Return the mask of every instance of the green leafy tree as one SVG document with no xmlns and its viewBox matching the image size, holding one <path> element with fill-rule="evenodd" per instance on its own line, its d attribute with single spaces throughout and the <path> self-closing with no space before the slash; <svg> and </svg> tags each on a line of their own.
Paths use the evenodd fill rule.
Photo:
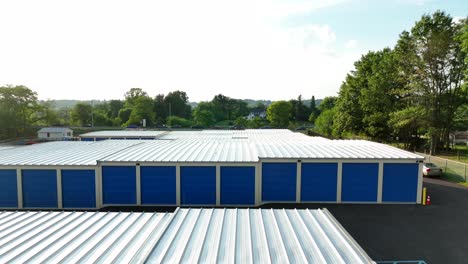
<svg viewBox="0 0 468 264">
<path fill-rule="evenodd" d="M 246 118 L 242 117 L 239 116 L 234 122 L 235 125 L 246 127 L 248 126 L 248 120 Z"/>
<path fill-rule="evenodd" d="M 167 118 L 167 125 L 172 127 L 177 126 L 184 127 L 182 128 L 187 128 L 191 126 L 192 124 L 192 122 L 191 121 L 184 118 L 183 118 L 176 116 L 172 116 Z"/>
<path fill-rule="evenodd" d="M 193 113 L 194 122 L 198 125 L 203 125 L 201 126 L 209 127 L 215 124 L 215 117 L 213 111 L 213 107 L 211 103 L 209 102 L 200 102 L 194 110 Z"/>
<path fill-rule="evenodd" d="M 239 118 L 240 117 L 244 117 L 248 115 L 250 111 L 249 110 L 247 103 L 244 101 L 235 99 L 231 99 L 231 112 L 232 114 L 230 118 L 235 119 Z"/>
<path fill-rule="evenodd" d="M 123 123 L 121 124 L 127 123 L 129 119 L 132 112 L 132 109 L 130 108 L 124 108 L 120 110 L 118 115 L 119 123 Z"/>
<path fill-rule="evenodd" d="M 125 124 L 126 126 L 131 125 L 140 125 L 142 124 L 142 120 L 145 119 L 146 121 L 146 126 L 151 126 L 154 124 L 155 116 L 153 109 L 154 105 L 153 104 L 153 100 L 148 96 L 141 96 L 137 98 L 136 98 L 134 102 L 134 107 L 133 107 L 128 120 Z"/>
<path fill-rule="evenodd" d="M 431 15 L 425 15 L 417 22 L 408 35 L 411 49 L 413 56 L 409 56 L 405 59 L 411 58 L 410 65 L 414 68 L 410 72 L 416 71 L 417 74 L 412 76 L 411 81 L 416 91 L 416 95 L 422 97 L 419 101 L 424 107 L 427 112 L 430 142 L 430 153 L 433 154 L 445 143 L 448 148 L 449 142 L 449 133 L 454 130 L 454 122 L 455 112 L 459 106 L 466 102 L 466 94 L 462 86 L 465 73 L 467 69 L 466 56 L 462 49 L 463 45 L 460 36 L 463 36 L 463 26 L 466 26 L 466 19 L 459 23 L 454 23 L 452 17 L 444 12 L 437 11 Z"/>
<path fill-rule="evenodd" d="M 147 97 L 148 95 L 143 89 L 139 88 L 132 88 L 127 92 L 125 94 L 125 102 L 128 108 L 134 105 L 135 105 L 137 99 L 141 97 Z"/>
<path fill-rule="evenodd" d="M 92 106 L 88 104 L 84 103 L 78 103 L 73 107 L 71 115 L 73 123 L 74 123 L 81 126 L 91 124 L 92 118 Z"/>
<path fill-rule="evenodd" d="M 324 111 L 317 117 L 317 118 L 315 122 L 315 127 L 319 133 L 320 133 L 327 136 L 332 136 L 333 132 L 334 123 L 335 115 L 335 109 L 328 109 Z"/>
<path fill-rule="evenodd" d="M 58 126 L 62 123 L 59 117 L 58 111 L 54 109 L 54 101 L 43 101 L 45 102 L 38 103 L 38 104 L 35 110 L 31 115 L 32 122 L 36 125 L 41 126 Z"/>
<path fill-rule="evenodd" d="M 299 95 L 297 102 L 295 106 L 295 120 L 301 122 L 307 121 L 310 114 L 310 110 L 305 106 L 302 100 L 302 95 Z"/>
<path fill-rule="evenodd" d="M 360 88 L 364 85 L 360 80 L 352 75 L 348 74 L 345 82 L 341 86 L 339 93 L 338 99 L 336 101 L 336 112 L 334 124 L 334 128 L 335 134 L 341 137 L 345 132 L 349 132 L 359 134 L 363 126 L 362 122 L 363 116 L 363 112 L 359 103 L 360 92 Z"/>
<path fill-rule="evenodd" d="M 13 86 L 9 85 L 0 87 L 0 130 L 3 137 L 17 137 L 23 135 L 25 131 L 31 124 L 31 115 L 37 108 L 37 93 L 24 86 Z"/>
<path fill-rule="evenodd" d="M 154 111 L 157 117 L 156 123 L 159 124 L 164 124 L 166 121 L 168 114 L 168 107 L 165 102 L 163 94 L 159 94 L 155 97 L 154 102 Z"/>
<path fill-rule="evenodd" d="M 165 104 L 167 105 L 168 111 L 168 116 L 172 116 L 173 115 L 181 117 L 188 119 L 191 115 L 191 107 L 188 103 L 188 99 L 189 99 L 186 93 L 182 91 L 176 91 L 168 93 L 164 99 Z"/>
<path fill-rule="evenodd" d="M 224 120 L 230 120 L 231 116 L 230 112 L 231 108 L 230 104 L 231 104 L 230 98 L 221 94 L 215 95 L 211 102 L 212 107 L 214 116 L 216 121 L 218 122 Z"/>
<path fill-rule="evenodd" d="M 105 113 L 101 112 L 94 112 L 93 115 L 94 121 L 94 125 L 97 126 L 111 126 L 113 125 L 113 121 L 107 117 Z"/>
<path fill-rule="evenodd" d="M 329 97 L 325 97 L 321 102 L 318 107 L 319 112 L 332 109 L 335 107 L 336 103 L 337 97 L 333 96 L 327 96 Z"/>
<path fill-rule="evenodd" d="M 291 106 L 289 115 L 289 119 L 292 121 L 296 121 L 297 117 L 296 118 L 297 113 L 297 110 L 298 100 L 294 99 L 290 99 L 292 100 L 289 100 L 289 102 Z"/>
<path fill-rule="evenodd" d="M 109 103 L 109 107 L 107 115 L 108 118 L 112 120 L 117 118 L 120 110 L 124 107 L 124 102 L 120 100 L 110 100 Z"/>
<path fill-rule="evenodd" d="M 391 127 L 396 138 L 400 141 L 404 143 L 404 147 L 408 149 L 412 149 L 419 146 L 419 137 L 423 130 L 422 128 L 426 127 L 427 123 L 426 110 L 421 106 L 411 106 L 395 112 L 392 112 L 390 115 L 389 123 Z"/>
<path fill-rule="evenodd" d="M 247 127 L 250 128 L 256 129 L 261 128 L 264 124 L 264 120 L 261 120 L 263 119 L 257 116 L 255 117 L 251 120 L 250 119 L 247 123 Z"/>
<path fill-rule="evenodd" d="M 270 122 L 272 126 L 276 127 L 285 128 L 287 127 L 289 123 L 289 119 L 292 107 L 291 103 L 286 101 L 277 101 L 275 102 L 274 102 L 268 107 L 267 112 L 267 118 Z"/>
<path fill-rule="evenodd" d="M 320 111 L 318 107 L 317 109 L 316 103 L 315 96 L 312 96 L 310 103 L 310 107 L 309 112 L 308 121 L 314 123 L 316 118 L 317 118 L 320 113 Z"/>
</svg>

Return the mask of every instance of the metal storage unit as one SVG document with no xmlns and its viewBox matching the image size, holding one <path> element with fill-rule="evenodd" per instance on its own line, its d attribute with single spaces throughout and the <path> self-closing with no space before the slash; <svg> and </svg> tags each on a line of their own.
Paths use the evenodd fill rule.
<svg viewBox="0 0 468 264">
<path fill-rule="evenodd" d="M 65 169 L 61 170 L 62 182 L 62 202 L 63 208 L 96 208 L 96 199 L 95 186 L 96 179 L 95 174 L 95 170 L 73 170 Z"/>
<path fill-rule="evenodd" d="M 180 168 L 181 186 L 181 204 L 186 205 L 216 205 L 216 166 L 183 166 Z"/>
<path fill-rule="evenodd" d="M 102 182 L 103 204 L 106 205 L 136 205 L 136 170 L 135 166 L 102 166 Z"/>
<path fill-rule="evenodd" d="M 174 205 L 176 204 L 176 166 L 140 166 L 141 184 L 141 200 L 142 204 L 151 204 Z"/>
<path fill-rule="evenodd" d="M 382 202 L 415 202 L 418 198 L 417 192 L 419 164 L 415 163 L 385 163 L 383 169 L 383 183 Z"/>
<path fill-rule="evenodd" d="M 263 163 L 262 168 L 262 201 L 267 202 L 292 202 L 296 201 L 296 189 L 297 167 L 297 163 Z"/>
<path fill-rule="evenodd" d="M 18 206 L 17 183 L 16 170 L 0 170 L 0 207 L 6 208 L 10 207 L 14 208 Z"/>
<path fill-rule="evenodd" d="M 56 170 L 31 170 L 27 169 L 21 171 L 22 177 L 22 184 L 23 206 L 26 208 L 58 208 L 57 183 L 57 177 Z"/>
<path fill-rule="evenodd" d="M 302 163 L 301 172 L 301 201 L 326 202 L 337 201 L 337 177 L 338 167 L 337 163 Z"/>
<path fill-rule="evenodd" d="M 221 184 L 220 182 L 221 194 L 221 205 L 255 205 L 255 166 L 222 166 L 220 170 L 220 174 Z"/>
<path fill-rule="evenodd" d="M 343 163 L 342 182 L 342 201 L 347 202 L 377 202 L 378 188 L 378 171 L 379 163 Z"/>
</svg>

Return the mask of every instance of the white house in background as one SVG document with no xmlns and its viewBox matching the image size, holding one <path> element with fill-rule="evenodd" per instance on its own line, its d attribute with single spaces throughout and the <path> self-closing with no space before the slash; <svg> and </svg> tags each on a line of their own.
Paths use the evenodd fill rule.
<svg viewBox="0 0 468 264">
<path fill-rule="evenodd" d="M 41 128 L 38 132 L 38 139 L 49 140 L 62 140 L 71 139 L 73 136 L 73 132 L 74 131 L 69 128 L 63 127 L 48 127 L 44 128 Z"/>
<path fill-rule="evenodd" d="M 450 134 L 450 138 L 453 144 L 458 145 L 456 144 L 468 145 L 468 131 L 456 131 Z"/>
<path fill-rule="evenodd" d="M 262 111 L 254 110 L 249 113 L 249 114 L 246 118 L 246 119 L 251 120 L 255 118 L 255 117 L 259 117 L 263 119 L 266 118 L 266 111 Z"/>
</svg>

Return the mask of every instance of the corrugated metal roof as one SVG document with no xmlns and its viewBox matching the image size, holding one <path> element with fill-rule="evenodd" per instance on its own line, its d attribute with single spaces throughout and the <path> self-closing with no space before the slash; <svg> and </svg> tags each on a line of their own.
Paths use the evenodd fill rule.
<svg viewBox="0 0 468 264">
<path fill-rule="evenodd" d="M 42 128 L 37 132 L 46 133 L 52 133 L 67 132 L 71 132 L 73 131 L 69 128 L 65 127 L 44 127 L 46 128 Z"/>
<path fill-rule="evenodd" d="M 422 160 L 424 157 L 418 155 L 411 152 L 406 151 L 383 144 L 361 140 L 341 140 L 319 141 L 313 142 L 309 141 L 285 141 L 278 139 L 271 142 L 256 142 L 255 144 L 260 159 L 277 158 L 312 159 L 418 159 Z"/>
<path fill-rule="evenodd" d="M 7 263 L 169 263 L 373 263 L 369 257 L 326 209 L 321 210 L 247 209 L 179 209 L 172 213 L 133 213 L 87 212 L 0 212 L 0 262 Z"/>
<path fill-rule="evenodd" d="M 123 138 L 127 137 L 132 138 L 141 138 L 139 137 L 155 138 L 161 135 L 168 133 L 167 131 L 159 131 L 137 130 L 117 130 L 115 131 L 98 131 L 81 134 L 80 137 L 84 137 L 87 138 L 91 137 L 108 138 Z"/>
<path fill-rule="evenodd" d="M 0 146 L 0 151 L 10 149 L 16 148 L 13 146 Z"/>
<path fill-rule="evenodd" d="M 144 162 L 258 162 L 258 155 L 254 146 L 251 142 L 242 139 L 224 140 L 217 140 L 206 138 L 208 139 L 163 140 L 147 141 L 139 145 L 125 149 L 120 152 L 102 159 L 99 161 L 114 162 L 129 162 L 133 161 Z"/>
<path fill-rule="evenodd" d="M 109 155 L 117 153 L 124 149 L 137 144 L 142 144 L 138 141 L 112 141 L 90 142 L 68 141 L 61 141 L 57 142 L 42 143 L 29 146 L 25 146 L 1 151 L 0 156 L 0 165 L 55 165 L 59 166 L 78 165 L 96 165 L 98 160 L 103 158 Z"/>
<path fill-rule="evenodd" d="M 397 159 L 424 160 L 422 156 L 383 144 L 361 140 L 330 140 L 319 137 L 310 137 L 300 133 L 294 133 L 287 130 L 261 130 L 227 131 L 211 130 L 213 131 L 181 132 L 171 132 L 156 140 L 145 140 L 141 141 L 123 140 L 92 142 L 57 142 L 40 144 L 1 151 L 0 156 L 0 165 L 94 165 L 98 162 L 215 162 L 257 162 L 262 159 Z"/>
<path fill-rule="evenodd" d="M 159 138 L 164 140 L 148 141 L 140 145 L 129 148 L 115 155 L 110 155 L 100 161 L 107 162 L 256 162 L 260 159 L 280 159 L 284 158 L 293 159 L 424 159 L 419 155 L 383 144 L 361 140 L 330 140 L 320 137 L 310 137 L 300 133 L 294 133 L 287 130 L 277 130 L 278 134 L 271 130 L 215 131 L 204 131 L 193 133 L 179 133 L 175 134 L 169 133 Z"/>
</svg>

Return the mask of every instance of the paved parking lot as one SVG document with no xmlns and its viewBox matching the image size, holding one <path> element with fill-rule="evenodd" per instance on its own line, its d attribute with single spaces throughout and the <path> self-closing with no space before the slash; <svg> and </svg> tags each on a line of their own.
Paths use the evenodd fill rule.
<svg viewBox="0 0 468 264">
<path fill-rule="evenodd" d="M 456 188 L 439 184 L 424 182 L 432 199 L 431 206 L 409 205 L 358 205 L 344 204 L 300 205 L 296 207 L 318 208 L 327 207 L 339 221 L 369 255 L 374 261 L 395 260 L 423 260 L 429 263 L 468 263 L 468 188 Z M 272 207 L 284 207 L 284 205 L 272 205 Z"/>
</svg>

